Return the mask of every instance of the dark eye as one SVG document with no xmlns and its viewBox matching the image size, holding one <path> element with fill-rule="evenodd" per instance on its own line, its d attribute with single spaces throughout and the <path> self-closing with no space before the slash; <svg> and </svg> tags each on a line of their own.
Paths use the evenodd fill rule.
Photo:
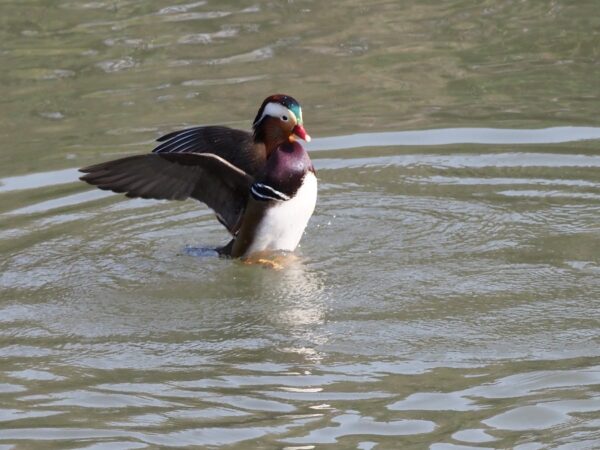
<svg viewBox="0 0 600 450">
<path fill-rule="evenodd" d="M 284 116 L 281 116 L 281 119 L 284 121 L 288 121 L 288 117 L 286 115 L 282 115 Z"/>
</svg>

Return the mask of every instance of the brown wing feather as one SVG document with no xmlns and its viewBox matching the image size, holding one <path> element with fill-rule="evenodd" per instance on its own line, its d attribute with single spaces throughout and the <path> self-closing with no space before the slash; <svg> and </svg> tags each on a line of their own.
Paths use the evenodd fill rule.
<svg viewBox="0 0 600 450">
<path fill-rule="evenodd" d="M 245 207 L 250 187 L 254 178 L 217 155 L 206 153 L 202 154 L 192 153 L 172 153 L 170 154 L 149 154 L 133 156 L 89 166 L 79 170 L 85 173 L 80 179 L 101 189 L 122 193 L 129 197 L 177 200 L 182 200 L 192 197 L 206 204 L 216 212 L 220 220 L 232 234 L 236 232 Z"/>
<path fill-rule="evenodd" d="M 251 133 L 244 131 L 222 126 L 207 126 L 186 129 L 170 133 L 159 138 L 158 142 L 163 142 L 155 148 L 152 153 L 166 154 L 177 153 L 211 153 L 217 155 L 250 174 L 254 175 L 264 167 L 266 156 L 264 145 L 256 144 Z"/>
</svg>

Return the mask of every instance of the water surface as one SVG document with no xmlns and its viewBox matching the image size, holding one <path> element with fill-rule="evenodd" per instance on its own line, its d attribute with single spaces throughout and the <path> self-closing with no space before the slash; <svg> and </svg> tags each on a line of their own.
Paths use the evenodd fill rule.
<svg viewBox="0 0 600 450">
<path fill-rule="evenodd" d="M 600 447 L 600 184 L 597 5 L 593 2 L 363 2 L 343 0 L 333 9 L 328 2 L 162 1 L 32 1 L 0 4 L 0 141 L 0 448 L 115 449 L 206 447 L 252 448 L 467 449 L 588 449 Z M 246 129 L 265 95 L 286 91 L 302 101 L 307 131 L 316 139 L 308 146 L 320 179 L 319 201 L 294 263 L 280 272 L 218 258 L 191 256 L 185 248 L 223 244 L 228 238 L 209 210 L 193 202 L 130 201 L 76 182 L 78 166 L 151 150 L 155 137 L 180 127 L 217 123 Z"/>
</svg>

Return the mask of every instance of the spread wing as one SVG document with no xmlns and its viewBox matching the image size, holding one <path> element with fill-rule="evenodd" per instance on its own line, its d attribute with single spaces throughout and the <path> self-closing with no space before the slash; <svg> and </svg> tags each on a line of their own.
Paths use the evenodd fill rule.
<svg viewBox="0 0 600 450">
<path fill-rule="evenodd" d="M 152 152 L 161 154 L 170 153 L 213 153 L 250 174 L 254 175 L 263 168 L 266 160 L 266 156 L 263 146 L 255 145 L 252 133 L 222 126 L 206 126 L 186 129 L 166 134 L 157 140 L 162 143 L 155 148 Z"/>
<path fill-rule="evenodd" d="M 207 153 L 161 153 L 138 155 L 102 163 L 79 169 L 86 174 L 79 179 L 104 190 L 110 190 L 134 198 L 138 197 L 156 199 L 183 200 L 189 197 L 194 198 L 206 204 L 215 211 L 222 224 L 233 234 L 237 233 L 246 204 L 253 177 L 216 155 Z"/>
</svg>

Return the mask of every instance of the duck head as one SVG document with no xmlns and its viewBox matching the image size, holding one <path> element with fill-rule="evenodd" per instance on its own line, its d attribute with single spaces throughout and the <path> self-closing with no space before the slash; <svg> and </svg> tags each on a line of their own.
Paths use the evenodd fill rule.
<svg viewBox="0 0 600 450">
<path fill-rule="evenodd" d="M 268 97 L 264 100 L 259 110 L 253 123 L 254 139 L 256 143 L 264 143 L 268 155 L 283 143 L 293 142 L 297 137 L 309 143 L 311 138 L 306 132 L 303 126 L 302 110 L 298 102 L 290 96 L 281 94 L 277 94 Z"/>
</svg>

